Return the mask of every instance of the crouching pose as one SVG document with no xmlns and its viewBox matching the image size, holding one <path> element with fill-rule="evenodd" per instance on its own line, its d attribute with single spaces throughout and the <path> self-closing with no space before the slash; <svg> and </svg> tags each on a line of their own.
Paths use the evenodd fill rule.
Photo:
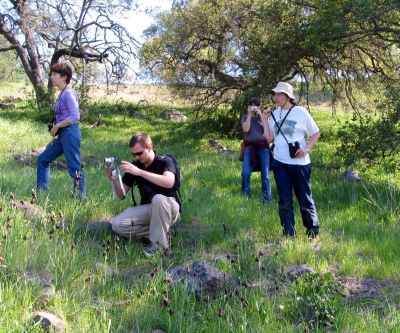
<svg viewBox="0 0 400 333">
<path fill-rule="evenodd" d="M 113 183 L 115 193 L 117 197 L 124 198 L 126 193 L 137 184 L 141 198 L 140 206 L 129 208 L 115 217 L 112 223 L 112 228 L 114 232 L 124 237 L 146 238 L 150 240 L 152 246 L 144 252 L 147 257 L 153 256 L 158 251 L 169 251 L 168 236 L 170 227 L 180 220 L 180 213 L 181 205 L 175 187 L 176 178 L 177 172 L 175 164 L 171 157 L 164 155 L 159 155 L 153 148 L 153 144 L 149 135 L 139 132 L 132 137 L 129 144 L 130 150 L 136 159 L 131 163 L 122 160 L 120 168 L 123 174 L 121 184 L 118 177 L 114 176 L 109 168 L 105 167 L 106 175 Z"/>
</svg>

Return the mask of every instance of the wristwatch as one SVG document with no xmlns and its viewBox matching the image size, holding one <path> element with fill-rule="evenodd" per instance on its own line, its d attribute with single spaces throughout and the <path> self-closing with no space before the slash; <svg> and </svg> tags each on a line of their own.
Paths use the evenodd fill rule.
<svg viewBox="0 0 400 333">
<path fill-rule="evenodd" d="M 56 125 L 57 128 L 60 128 L 60 124 L 59 121 Z"/>
<path fill-rule="evenodd" d="M 307 152 L 308 153 L 311 151 L 309 149 L 305 147 L 305 149 Z"/>
</svg>

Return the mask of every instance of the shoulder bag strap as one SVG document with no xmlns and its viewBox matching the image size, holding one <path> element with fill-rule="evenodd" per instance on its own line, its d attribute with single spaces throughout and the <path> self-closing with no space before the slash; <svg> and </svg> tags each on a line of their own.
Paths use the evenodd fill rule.
<svg viewBox="0 0 400 333">
<path fill-rule="evenodd" d="M 287 143 L 288 143 L 288 141 L 285 136 L 281 130 L 281 128 L 288 115 L 294 106 L 294 104 L 289 110 L 287 114 L 285 116 L 282 122 L 278 127 L 278 131 L 277 134 L 278 136 L 280 132 L 281 133 Z M 271 115 L 276 124 L 278 124 L 275 117 L 274 116 L 272 111 Z"/>
</svg>

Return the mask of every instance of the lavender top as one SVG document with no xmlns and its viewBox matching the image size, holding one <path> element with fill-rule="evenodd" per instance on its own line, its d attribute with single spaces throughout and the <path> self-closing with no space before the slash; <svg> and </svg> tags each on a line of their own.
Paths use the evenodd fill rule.
<svg viewBox="0 0 400 333">
<path fill-rule="evenodd" d="M 71 125 L 76 123 L 79 121 L 80 117 L 79 102 L 79 98 L 75 90 L 71 88 L 65 88 L 60 97 L 57 101 L 54 106 L 55 114 L 57 123 L 65 119 L 69 121 Z"/>
</svg>

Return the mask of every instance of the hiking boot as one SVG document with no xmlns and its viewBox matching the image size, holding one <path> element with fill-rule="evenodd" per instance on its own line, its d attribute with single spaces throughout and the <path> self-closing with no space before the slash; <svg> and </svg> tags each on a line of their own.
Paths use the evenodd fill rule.
<svg viewBox="0 0 400 333">
<path fill-rule="evenodd" d="M 156 246 L 153 244 L 151 247 L 144 251 L 145 256 L 149 258 L 154 256 L 158 251 Z"/>
</svg>

